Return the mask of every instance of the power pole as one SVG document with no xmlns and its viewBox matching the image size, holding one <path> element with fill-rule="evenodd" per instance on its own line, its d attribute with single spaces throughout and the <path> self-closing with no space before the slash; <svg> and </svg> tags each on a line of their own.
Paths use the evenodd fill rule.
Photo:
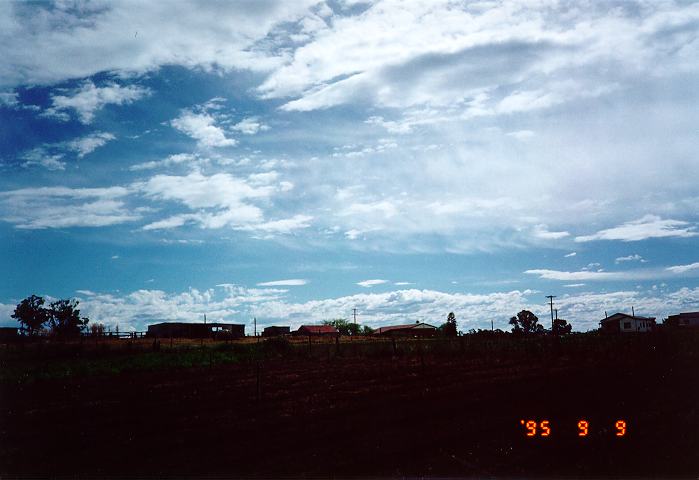
<svg viewBox="0 0 699 480">
<path fill-rule="evenodd" d="M 254 317 L 254 336 L 257 337 L 256 322 L 256 317 Z"/>
<path fill-rule="evenodd" d="M 549 295 L 545 297 L 550 300 L 551 316 L 551 331 L 553 332 L 554 321 L 553 304 L 553 298 L 557 298 L 555 297 L 557 296 Z"/>
<path fill-rule="evenodd" d="M 494 331 L 494 326 L 493 319 L 491 319 L 491 332 Z"/>
<path fill-rule="evenodd" d="M 357 309 L 355 308 L 353 308 L 353 312 L 354 322 L 355 326 L 357 323 Z"/>
</svg>

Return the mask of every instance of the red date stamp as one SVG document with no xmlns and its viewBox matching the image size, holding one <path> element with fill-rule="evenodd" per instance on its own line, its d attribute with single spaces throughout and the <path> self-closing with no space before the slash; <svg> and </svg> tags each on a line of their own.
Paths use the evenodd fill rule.
<svg viewBox="0 0 699 480">
<path fill-rule="evenodd" d="M 552 426 L 550 420 L 543 420 L 539 422 L 532 420 L 520 420 L 521 425 L 525 426 L 525 435 L 528 437 L 549 437 L 552 433 Z M 589 434 L 591 426 L 590 421 L 582 419 L 577 422 L 578 436 L 581 437 L 585 437 Z M 615 435 L 617 437 L 624 437 L 627 432 L 627 424 L 625 420 L 618 420 L 614 423 Z"/>
</svg>

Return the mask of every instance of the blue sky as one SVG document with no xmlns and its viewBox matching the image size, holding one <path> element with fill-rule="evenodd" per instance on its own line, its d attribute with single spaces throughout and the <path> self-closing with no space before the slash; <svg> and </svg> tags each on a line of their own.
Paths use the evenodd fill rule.
<svg viewBox="0 0 699 480">
<path fill-rule="evenodd" d="M 90 319 L 122 330 L 143 329 L 149 322 L 214 320 L 292 326 L 351 315 L 357 307 L 360 321 L 376 326 L 421 320 L 438 325 L 453 310 L 462 329 L 506 326 L 508 318 L 525 307 L 547 318 L 546 295 L 557 295 L 558 312 L 578 330 L 594 329 L 605 312 L 630 311 L 659 317 L 699 309 L 699 108 L 699 3 L 689 2 L 286 2 L 264 1 L 233 4 L 176 2 L 61 2 L 49 3 L 0 3 L 0 268 L 0 324 L 11 324 L 14 305 L 29 294 L 78 298 Z"/>
</svg>

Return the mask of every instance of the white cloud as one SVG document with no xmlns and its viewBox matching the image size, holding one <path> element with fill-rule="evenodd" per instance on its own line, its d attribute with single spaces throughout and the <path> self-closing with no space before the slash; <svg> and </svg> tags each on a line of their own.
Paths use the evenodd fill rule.
<svg viewBox="0 0 699 480">
<path fill-rule="evenodd" d="M 58 170 L 65 170 L 66 163 L 62 161 L 64 154 L 50 154 L 43 148 L 39 147 L 25 153 L 22 157 L 24 161 L 21 165 L 26 168 L 34 166 L 39 166 L 53 171 Z"/>
<path fill-rule="evenodd" d="M 412 285 L 415 283 L 411 282 L 394 282 L 394 285 L 399 286 L 403 286 Z"/>
<path fill-rule="evenodd" d="M 193 163 L 199 159 L 198 155 L 184 153 L 170 155 L 162 160 L 149 161 L 133 165 L 129 167 L 129 170 L 134 171 L 150 170 L 155 169 L 173 166 L 173 165 L 188 164 Z"/>
<path fill-rule="evenodd" d="M 533 137 L 535 134 L 533 131 L 529 130 L 517 130 L 519 131 L 508 132 L 507 135 L 512 137 L 518 140 L 523 141 L 527 140 Z"/>
<path fill-rule="evenodd" d="M 283 186 L 278 188 L 272 183 L 277 179 L 277 175 L 264 175 L 252 176 L 245 180 L 226 173 L 218 173 L 207 177 L 197 170 L 183 176 L 157 175 L 139 184 L 137 188 L 150 198 L 157 200 L 177 202 L 189 208 L 190 212 L 177 214 L 148 224 L 142 227 L 146 230 L 177 228 L 189 223 L 197 224 L 201 227 L 214 229 L 229 227 L 238 230 L 270 235 L 279 234 L 288 234 L 296 230 L 307 228 L 314 217 L 298 213 L 291 217 L 265 221 L 263 209 L 252 202 L 267 200 L 277 193 L 286 191 Z"/>
<path fill-rule="evenodd" d="M 355 283 L 359 286 L 366 287 L 364 288 L 369 288 L 373 286 L 384 284 L 389 282 L 387 280 L 379 279 L 369 279 L 371 280 L 366 280 Z"/>
<path fill-rule="evenodd" d="M 576 256 L 577 254 L 576 252 L 573 252 L 569 253 L 563 256 L 566 258 L 568 258 Z"/>
<path fill-rule="evenodd" d="M 19 105 L 18 93 L 10 91 L 11 92 L 0 92 L 0 107 L 4 107 L 2 106 L 13 108 Z"/>
<path fill-rule="evenodd" d="M 236 5 L 211 3 L 204 5 L 196 1 L 185 0 L 174 3 L 131 3 L 85 4 L 77 8 L 70 3 L 57 2 L 50 5 L 2 2 L 0 6 L 0 55 L 3 59 L 0 69 L 0 85 L 37 84 L 51 84 L 70 79 L 88 77 L 101 72 L 115 72 L 122 76 L 156 70 L 165 65 L 178 65 L 210 71 L 232 71 L 236 69 L 267 70 L 280 63 L 283 52 L 267 52 L 257 46 L 277 25 L 298 20 L 306 16 L 317 0 L 288 2 L 284 1 L 255 2 Z"/>
<path fill-rule="evenodd" d="M 135 85 L 123 87 L 115 83 L 110 83 L 103 87 L 97 87 L 93 82 L 88 80 L 79 89 L 68 92 L 64 95 L 51 95 L 52 106 L 43 113 L 47 116 L 67 121 L 66 110 L 74 110 L 82 123 L 91 123 L 94 118 L 95 112 L 109 104 L 122 105 L 131 103 L 149 94 L 148 89 Z"/>
<path fill-rule="evenodd" d="M 568 237 L 570 233 L 566 231 L 549 231 L 547 225 L 536 225 L 533 230 L 533 235 L 536 237 L 541 239 L 552 240 Z"/>
<path fill-rule="evenodd" d="M 240 132 L 247 135 L 253 135 L 261 131 L 269 130 L 269 126 L 261 123 L 257 117 L 248 117 L 233 126 L 232 129 Z"/>
<path fill-rule="evenodd" d="M 78 157 L 81 158 L 107 143 L 108 142 L 116 138 L 113 134 L 105 132 L 96 132 L 74 140 L 67 143 L 68 148 L 77 152 Z"/>
<path fill-rule="evenodd" d="M 237 144 L 237 140 L 227 137 L 223 129 L 216 125 L 216 120 L 214 116 L 207 112 L 196 113 L 190 110 L 184 110 L 178 118 L 174 119 L 170 122 L 173 127 L 193 138 L 202 146 L 207 147 L 218 147 L 233 146 Z"/>
<path fill-rule="evenodd" d="M 625 256 L 621 257 L 617 257 L 614 262 L 618 264 L 620 263 L 625 262 L 633 262 L 638 261 L 642 263 L 646 263 L 647 261 L 641 256 L 637 254 L 632 255 Z"/>
<path fill-rule="evenodd" d="M 309 282 L 304 279 L 289 279 L 285 280 L 280 280 L 257 283 L 257 286 L 269 287 L 272 286 L 301 286 L 305 285 Z"/>
<path fill-rule="evenodd" d="M 16 228 L 27 229 L 35 229 L 81 227 L 101 227 L 135 221 L 141 218 L 139 214 L 130 211 L 122 199 L 130 192 L 122 187 L 96 188 L 38 187 L 0 192 L 0 219 L 13 224 Z"/>
<path fill-rule="evenodd" d="M 564 287 L 569 288 L 574 288 L 581 287 L 587 285 L 584 283 L 575 283 L 573 284 L 567 284 L 563 285 Z"/>
<path fill-rule="evenodd" d="M 689 264 L 685 265 L 680 265 L 668 267 L 667 270 L 672 272 L 678 274 L 684 273 L 689 271 L 699 269 L 699 262 Z"/>
<path fill-rule="evenodd" d="M 575 242 L 585 242 L 599 240 L 640 241 L 652 238 L 681 237 L 679 238 L 693 237 L 699 235 L 695 230 L 695 226 L 690 226 L 689 222 L 669 219 L 664 220 L 657 216 L 653 215 L 647 215 L 637 220 L 627 222 L 619 226 L 603 230 L 591 235 L 583 236 L 579 236 L 575 238 Z"/>
<path fill-rule="evenodd" d="M 657 274 L 653 272 L 643 271 L 624 271 L 616 272 L 596 271 L 584 270 L 572 272 L 546 269 L 531 269 L 524 272 L 526 274 L 537 275 L 543 279 L 566 281 L 589 281 L 606 280 L 610 281 L 615 280 L 644 279 L 656 278 Z"/>
</svg>

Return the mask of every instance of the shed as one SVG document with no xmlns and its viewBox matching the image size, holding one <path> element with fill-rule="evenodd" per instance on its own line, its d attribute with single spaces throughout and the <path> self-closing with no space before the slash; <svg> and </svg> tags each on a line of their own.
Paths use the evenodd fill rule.
<svg viewBox="0 0 699 480">
<path fill-rule="evenodd" d="M 245 324 L 211 323 L 164 322 L 160 323 L 149 325 L 147 335 L 154 337 L 167 338 L 171 337 L 178 338 L 205 338 L 228 337 L 236 338 L 245 336 Z"/>
<path fill-rule="evenodd" d="M 389 326 L 376 328 L 374 333 L 381 336 L 402 337 L 434 337 L 437 333 L 437 327 L 424 323 L 417 322 L 419 323 L 412 324 Z"/>
<path fill-rule="evenodd" d="M 655 326 L 655 317 L 649 317 L 635 316 L 622 313 L 616 313 L 600 321 L 600 328 L 603 332 L 624 333 L 647 332 L 652 331 Z"/>
<path fill-rule="evenodd" d="M 290 335 L 290 326 L 270 326 L 269 327 L 265 327 L 262 333 L 262 337 L 273 337 L 286 335 Z"/>
<path fill-rule="evenodd" d="M 329 325 L 302 325 L 293 333 L 294 335 L 315 336 L 335 336 L 339 335 L 339 331 L 336 327 Z"/>
</svg>

